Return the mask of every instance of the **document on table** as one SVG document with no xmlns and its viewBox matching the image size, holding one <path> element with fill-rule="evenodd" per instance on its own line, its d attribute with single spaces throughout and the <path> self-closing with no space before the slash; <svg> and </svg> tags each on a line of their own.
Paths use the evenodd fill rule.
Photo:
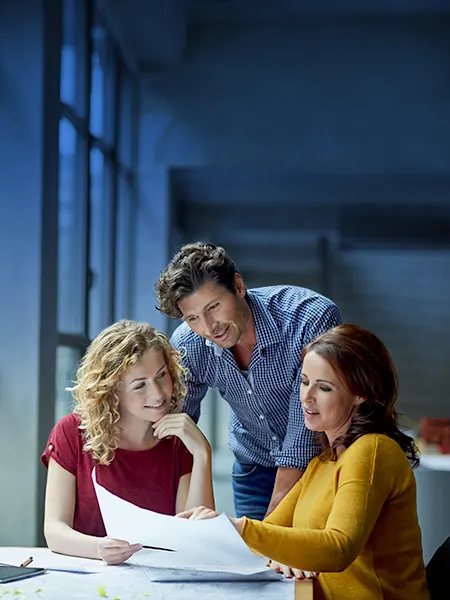
<svg viewBox="0 0 450 600">
<path fill-rule="evenodd" d="M 263 578 L 267 577 L 267 559 L 253 553 L 245 543 L 224 514 L 214 518 L 202 521 L 183 519 L 157 513 L 138 507 L 114 495 L 97 483 L 94 469 L 92 474 L 93 482 L 108 537 L 126 540 L 131 543 L 140 543 L 144 545 L 170 549 L 175 552 L 142 551 L 133 556 L 132 563 L 137 566 L 158 567 L 165 569 L 186 569 L 199 573 L 225 573 L 243 576 L 261 573 Z"/>
<path fill-rule="evenodd" d="M 8 548 L 6 552 L 0 555 L 0 562 L 16 565 L 20 564 L 28 555 L 33 557 L 32 567 L 38 567 L 47 569 L 51 572 L 56 571 L 78 574 L 90 574 L 104 571 L 106 564 L 99 560 L 81 558 L 63 555 L 55 553 L 47 548 L 29 548 L 13 547 Z"/>
<path fill-rule="evenodd" d="M 194 582 L 198 581 L 207 582 L 232 581 L 241 581 L 245 582 L 258 581 L 269 581 L 282 579 L 282 576 L 271 569 L 266 568 L 248 573 L 240 572 L 239 566 L 233 566 L 213 569 L 203 568 L 200 566 L 194 567 L 179 565 L 178 567 L 174 565 L 170 565 L 170 557 L 167 555 L 167 562 L 168 566 L 155 566 L 154 562 L 147 557 L 141 557 L 141 552 L 138 553 L 127 562 L 132 568 L 139 571 L 144 574 L 147 579 L 153 582 Z"/>
</svg>

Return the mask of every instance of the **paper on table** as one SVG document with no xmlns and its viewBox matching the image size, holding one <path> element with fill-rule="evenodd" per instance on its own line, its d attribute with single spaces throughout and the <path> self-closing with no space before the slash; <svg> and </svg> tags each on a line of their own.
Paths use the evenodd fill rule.
<svg viewBox="0 0 450 600">
<path fill-rule="evenodd" d="M 282 576 L 271 569 L 265 568 L 261 570 L 249 572 L 241 572 L 239 567 L 228 568 L 207 569 L 176 566 L 164 567 L 140 564 L 138 554 L 130 560 L 132 568 L 145 574 L 146 578 L 153 582 L 189 582 L 200 581 L 205 582 L 234 581 L 270 581 L 282 579 Z"/>
<path fill-rule="evenodd" d="M 201 521 L 176 518 L 172 516 L 164 515 L 140 508 L 114 495 L 97 483 L 94 468 L 92 477 L 106 531 L 109 537 L 126 540 L 127 542 L 172 549 L 178 553 L 156 553 L 154 556 L 155 564 L 149 556 L 147 565 L 154 564 L 168 566 L 167 560 L 176 567 L 224 570 L 248 574 L 264 570 L 267 563 L 267 559 L 253 553 L 244 542 L 227 517 L 223 514 L 215 518 Z M 135 557 L 139 561 L 139 555 Z"/>
<path fill-rule="evenodd" d="M 184 581 L 195 577 L 204 580 L 215 580 L 224 579 L 223 574 L 228 580 L 232 574 L 231 579 L 242 580 L 256 574 L 258 579 L 266 577 L 268 573 L 277 576 L 273 570 L 266 567 L 267 560 L 265 559 L 255 567 L 254 565 L 243 564 L 233 559 L 228 559 L 226 565 L 209 559 L 207 564 L 203 561 L 198 561 L 185 551 L 175 552 L 168 552 L 152 551 L 143 549 L 126 562 L 136 567 L 150 568 L 152 572 L 148 574 L 155 581 L 166 581 L 162 577 L 170 576 L 170 580 L 181 579 L 181 572 Z"/>
<path fill-rule="evenodd" d="M 14 547 L 0 550 L 0 562 L 19 565 L 27 556 L 33 556 L 33 561 L 30 566 L 44 568 L 51 570 L 72 572 L 73 573 L 84 573 L 88 574 L 96 572 L 102 572 L 105 568 L 106 564 L 99 560 L 81 558 L 58 554 L 53 552 L 47 548 L 28 548 Z"/>
</svg>

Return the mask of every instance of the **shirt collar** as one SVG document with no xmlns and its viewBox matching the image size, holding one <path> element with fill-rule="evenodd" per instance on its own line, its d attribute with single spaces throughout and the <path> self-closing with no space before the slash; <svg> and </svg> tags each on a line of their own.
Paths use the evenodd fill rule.
<svg viewBox="0 0 450 600">
<path fill-rule="evenodd" d="M 264 300 L 249 289 L 247 293 L 248 302 L 253 314 L 256 334 L 256 345 L 261 349 L 281 341 L 281 335 L 277 325 L 272 316 Z M 224 348 L 205 338 L 206 346 L 214 348 L 214 355 L 218 357 L 222 355 Z"/>
<path fill-rule="evenodd" d="M 206 346 L 211 347 L 213 347 L 215 356 L 219 357 L 222 355 L 224 348 L 220 346 L 219 346 L 210 340 L 209 339 L 205 339 L 205 342 Z"/>
</svg>

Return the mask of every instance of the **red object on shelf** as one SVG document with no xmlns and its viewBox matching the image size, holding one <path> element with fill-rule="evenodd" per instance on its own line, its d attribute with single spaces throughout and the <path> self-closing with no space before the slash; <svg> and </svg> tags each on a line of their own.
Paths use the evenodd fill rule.
<svg viewBox="0 0 450 600">
<path fill-rule="evenodd" d="M 423 418 L 421 421 L 422 438 L 426 444 L 433 444 L 437 445 L 441 453 L 446 454 L 450 454 L 450 418 Z"/>
</svg>

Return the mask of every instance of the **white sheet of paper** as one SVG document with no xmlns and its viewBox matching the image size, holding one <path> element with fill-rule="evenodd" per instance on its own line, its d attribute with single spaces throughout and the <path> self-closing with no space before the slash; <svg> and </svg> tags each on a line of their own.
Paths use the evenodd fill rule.
<svg viewBox="0 0 450 600">
<path fill-rule="evenodd" d="M 132 563 L 153 566 L 200 569 L 249 574 L 266 570 L 267 559 L 253 553 L 239 535 L 224 513 L 215 518 L 201 521 L 176 518 L 140 508 L 114 495 L 97 483 L 94 468 L 92 477 L 106 531 L 109 537 L 125 540 L 129 542 L 172 549 L 177 552 L 161 552 L 137 553 Z"/>
</svg>

